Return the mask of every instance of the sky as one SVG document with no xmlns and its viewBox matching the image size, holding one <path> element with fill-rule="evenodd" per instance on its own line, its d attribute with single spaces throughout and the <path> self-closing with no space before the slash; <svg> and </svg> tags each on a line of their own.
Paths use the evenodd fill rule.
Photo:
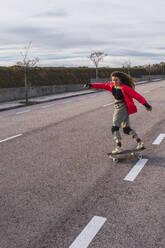
<svg viewBox="0 0 165 248">
<path fill-rule="evenodd" d="M 130 62 L 131 66 L 160 63 L 161 61 L 165 61 L 165 0 L 66 0 L 30 0 L 26 1 L 18 0 L 6 0 L 1 2 L 0 29 L 1 38 L 0 39 L 0 66 L 12 66 L 23 59 L 21 54 L 25 54 L 27 46 L 31 41 L 31 46 L 29 50 L 28 59 L 39 58 L 38 66 L 58 66 L 75 67 L 84 66 L 93 67 L 92 61 L 89 58 L 90 54 L 97 51 L 102 52 L 108 55 L 99 64 L 100 67 L 104 66 L 109 67 L 120 67 Z"/>
</svg>

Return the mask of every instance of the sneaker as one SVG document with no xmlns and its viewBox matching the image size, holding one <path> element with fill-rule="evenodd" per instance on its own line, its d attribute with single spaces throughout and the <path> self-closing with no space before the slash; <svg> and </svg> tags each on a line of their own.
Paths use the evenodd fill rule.
<svg viewBox="0 0 165 248">
<path fill-rule="evenodd" d="M 120 153 L 124 150 L 120 147 L 116 147 L 112 152 L 113 154 L 118 153 Z"/>
<path fill-rule="evenodd" d="M 144 149 L 144 144 L 142 140 L 141 142 L 139 142 L 136 148 L 138 150 Z"/>
</svg>

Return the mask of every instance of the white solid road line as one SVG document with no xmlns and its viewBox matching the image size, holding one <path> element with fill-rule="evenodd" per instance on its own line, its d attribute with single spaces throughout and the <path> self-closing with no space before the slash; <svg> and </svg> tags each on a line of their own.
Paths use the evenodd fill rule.
<svg viewBox="0 0 165 248">
<path fill-rule="evenodd" d="M 164 135 L 163 133 L 159 135 L 152 144 L 157 145 L 159 145 L 165 137 L 165 133 Z"/>
<path fill-rule="evenodd" d="M 110 103 L 108 104 L 102 106 L 105 107 L 115 104 L 113 103 Z"/>
<path fill-rule="evenodd" d="M 63 104 L 69 103 L 73 101 L 70 100 L 68 101 L 67 101 L 59 103 L 55 103 L 43 106 L 40 108 L 45 108 L 52 107 L 58 104 L 58 105 Z"/>
<path fill-rule="evenodd" d="M 51 107 L 56 105 L 56 103 L 51 104 L 40 107 L 42 108 L 46 108 Z"/>
<path fill-rule="evenodd" d="M 31 111 L 33 110 L 24 110 L 26 111 L 17 112 L 16 115 L 23 114 Z"/>
<path fill-rule="evenodd" d="M 87 248 L 91 242 L 103 225 L 107 219 L 103 217 L 95 216 L 94 216 L 88 224 L 79 235 L 75 240 L 69 247 L 70 248 Z"/>
<path fill-rule="evenodd" d="M 72 102 L 71 100 L 67 100 L 69 101 L 65 101 L 60 104 L 64 104 Z"/>
<path fill-rule="evenodd" d="M 137 176 L 140 172 L 146 163 L 147 163 L 148 159 L 140 159 L 136 164 L 131 170 L 128 174 L 124 179 L 126 181 L 134 181 Z"/>
<path fill-rule="evenodd" d="M 0 140 L 0 143 L 13 139 L 22 135 L 23 134 L 19 134 L 11 137 L 5 138 L 7 139 Z"/>
</svg>

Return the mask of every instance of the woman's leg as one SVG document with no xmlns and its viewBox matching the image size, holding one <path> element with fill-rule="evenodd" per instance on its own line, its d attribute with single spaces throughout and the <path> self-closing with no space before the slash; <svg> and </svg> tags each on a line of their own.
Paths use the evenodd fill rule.
<svg viewBox="0 0 165 248">
<path fill-rule="evenodd" d="M 115 104 L 114 107 L 114 111 L 112 125 L 112 132 L 114 140 L 116 144 L 116 147 L 114 151 L 112 152 L 120 152 L 122 150 L 121 137 L 119 129 L 120 129 L 121 125 L 121 122 L 122 124 L 124 117 L 125 119 L 125 114 L 127 114 L 127 111 L 125 103 L 118 103 L 120 104 Z"/>
<path fill-rule="evenodd" d="M 134 140 L 136 140 L 137 144 L 137 145 L 136 149 L 140 149 L 144 148 L 144 144 L 143 142 L 138 136 L 135 130 L 134 130 L 130 127 L 129 114 L 128 116 L 124 122 L 122 123 L 123 131 L 125 134 L 131 135 Z"/>
<path fill-rule="evenodd" d="M 133 137 L 136 141 L 137 142 L 137 146 L 136 149 L 139 150 L 144 148 L 144 143 L 137 135 Z"/>
</svg>

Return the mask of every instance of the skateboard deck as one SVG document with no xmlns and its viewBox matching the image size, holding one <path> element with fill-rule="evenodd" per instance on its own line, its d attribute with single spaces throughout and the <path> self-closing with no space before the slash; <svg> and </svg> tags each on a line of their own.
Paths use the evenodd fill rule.
<svg viewBox="0 0 165 248">
<path fill-rule="evenodd" d="M 130 159 L 136 157 L 139 159 L 142 159 L 142 154 L 139 154 L 145 150 L 143 149 L 147 149 L 145 148 L 138 150 L 137 149 L 123 150 L 122 152 L 118 153 L 107 153 L 108 157 L 114 161 L 112 162 L 119 162 L 121 160 L 126 159 Z"/>
</svg>

